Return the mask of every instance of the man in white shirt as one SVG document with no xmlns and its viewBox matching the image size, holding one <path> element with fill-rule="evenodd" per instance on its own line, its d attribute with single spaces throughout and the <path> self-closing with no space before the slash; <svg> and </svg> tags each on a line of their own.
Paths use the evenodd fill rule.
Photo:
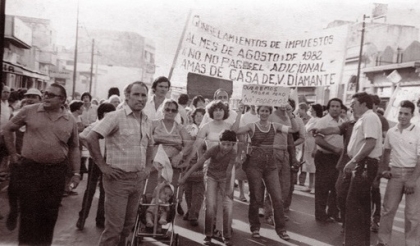
<svg viewBox="0 0 420 246">
<path fill-rule="evenodd" d="M 420 155 L 420 127 L 411 123 L 415 108 L 414 104 L 407 100 L 401 101 L 398 118 L 399 124 L 391 128 L 387 133 L 384 146 L 383 159 L 379 172 L 384 177 L 389 179 L 386 189 L 381 220 L 378 237 L 378 246 L 390 245 L 391 241 L 392 228 L 395 215 L 397 211 L 403 195 L 405 194 L 405 208 L 404 212 L 405 216 L 405 245 L 408 246 L 420 245 L 420 236 L 419 232 L 420 216 Z"/>
<path fill-rule="evenodd" d="M 371 96 L 365 92 L 358 92 L 352 96 L 351 107 L 356 117 L 359 117 L 353 128 L 353 131 L 347 147 L 347 151 L 350 161 L 344 166 L 344 172 L 348 175 L 352 175 L 346 201 L 345 222 L 344 233 L 345 231 L 345 246 L 370 246 L 370 240 L 371 202 L 371 190 L 372 184 L 377 174 L 379 157 L 382 155 L 382 127 L 381 122 L 377 114 L 372 110 L 373 106 L 373 101 Z"/>
</svg>

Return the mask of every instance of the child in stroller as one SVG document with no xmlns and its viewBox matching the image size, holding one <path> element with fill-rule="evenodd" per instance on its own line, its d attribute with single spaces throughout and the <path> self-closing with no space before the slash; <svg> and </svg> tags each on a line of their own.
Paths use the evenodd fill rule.
<svg viewBox="0 0 420 246">
<path fill-rule="evenodd" d="M 169 210 L 169 206 L 161 206 L 157 205 L 155 206 L 149 206 L 146 211 L 146 227 L 152 227 L 154 226 L 154 222 L 155 214 L 158 213 L 158 223 L 161 225 L 165 225 L 168 223 L 167 219 Z M 174 189 L 172 185 L 168 183 L 162 182 L 155 189 L 153 195 L 153 200 L 152 198 L 151 204 L 168 204 L 174 194 Z M 157 203 L 156 199 L 157 197 L 159 201 Z M 155 195 L 159 193 L 158 197 Z"/>
</svg>

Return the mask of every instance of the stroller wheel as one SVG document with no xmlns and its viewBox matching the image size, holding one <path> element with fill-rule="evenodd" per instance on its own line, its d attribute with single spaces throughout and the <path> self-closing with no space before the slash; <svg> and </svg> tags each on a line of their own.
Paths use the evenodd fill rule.
<svg viewBox="0 0 420 246">
<path fill-rule="evenodd" d="M 178 246 L 179 244 L 179 235 L 175 233 L 173 235 L 172 242 L 170 246 Z"/>
</svg>

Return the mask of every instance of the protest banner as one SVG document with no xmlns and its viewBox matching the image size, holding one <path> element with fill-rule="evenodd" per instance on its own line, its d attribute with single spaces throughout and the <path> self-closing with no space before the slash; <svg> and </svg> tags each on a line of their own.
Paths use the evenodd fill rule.
<svg viewBox="0 0 420 246">
<path fill-rule="evenodd" d="M 242 94 L 242 103 L 246 105 L 254 105 L 261 106 L 259 105 L 274 106 L 282 106 L 287 105 L 290 92 L 290 88 L 288 87 L 273 86 L 259 85 L 243 85 Z"/>
<path fill-rule="evenodd" d="M 262 38 L 250 38 L 240 33 L 228 33 L 213 25 L 207 20 L 196 14 L 190 18 L 177 55 L 174 67 L 174 80 L 185 81 L 189 72 L 242 83 L 290 87 L 327 86 L 339 84 L 345 57 L 345 47 L 348 30 L 347 26 L 341 27 L 324 29 L 314 34 L 305 33 L 300 35 L 292 34 L 288 37 L 276 40 Z"/>
</svg>

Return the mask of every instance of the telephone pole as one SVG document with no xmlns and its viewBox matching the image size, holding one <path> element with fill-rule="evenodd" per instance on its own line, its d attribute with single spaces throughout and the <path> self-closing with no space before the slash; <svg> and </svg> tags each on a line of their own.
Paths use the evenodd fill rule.
<svg viewBox="0 0 420 246">
<path fill-rule="evenodd" d="M 79 2 L 78 0 L 77 10 L 77 14 L 76 31 L 75 49 L 74 56 L 74 62 L 73 77 L 73 81 L 72 96 L 74 100 L 75 98 L 76 78 L 77 76 L 77 63 L 78 45 L 78 36 L 79 18 Z"/>
<path fill-rule="evenodd" d="M 92 41 L 92 45 L 91 62 L 90 79 L 89 89 L 89 93 L 92 94 L 92 90 L 93 76 L 93 72 L 94 56 L 94 51 L 95 39 L 93 39 Z"/>
<path fill-rule="evenodd" d="M 357 73 L 356 88 L 355 86 L 356 94 L 359 90 L 360 84 L 360 74 L 362 58 L 363 48 L 364 42 L 365 24 L 365 19 L 368 18 L 369 18 L 369 16 L 363 15 L 362 31 L 361 34 L 361 41 L 359 54 L 358 65 Z"/>
</svg>

